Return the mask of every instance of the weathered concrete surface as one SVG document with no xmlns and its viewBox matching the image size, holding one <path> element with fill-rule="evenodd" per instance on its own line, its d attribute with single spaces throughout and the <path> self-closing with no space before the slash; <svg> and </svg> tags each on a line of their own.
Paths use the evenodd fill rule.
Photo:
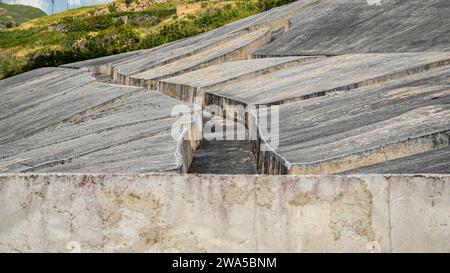
<svg viewBox="0 0 450 273">
<path fill-rule="evenodd" d="M 65 68 L 70 68 L 74 69 L 87 68 L 94 74 L 104 74 L 109 75 L 111 72 L 112 64 L 142 54 L 146 50 L 137 50 L 139 51 L 134 51 L 102 57 L 94 59 L 86 60 L 68 64 L 61 65 L 60 67 Z"/>
<path fill-rule="evenodd" d="M 262 173 L 324 174 L 340 172 L 432 150 L 448 146 L 450 137 L 450 67 L 442 67 L 434 70 L 377 85 L 355 89 L 350 92 L 343 92 L 282 105 L 280 107 L 279 134 L 279 146 L 274 148 L 275 152 L 261 152 L 258 157 L 258 163 Z M 267 139 L 279 131 L 262 133 L 262 139 Z"/>
<path fill-rule="evenodd" d="M 231 61 L 248 59 L 252 52 L 271 41 L 271 32 L 269 28 L 264 28 L 222 43 L 208 49 L 162 66 L 129 76 L 124 79 L 117 79 L 117 82 L 137 86 L 145 87 L 152 90 L 156 89 L 159 80 L 196 70 L 213 65 Z"/>
<path fill-rule="evenodd" d="M 213 30 L 207 32 L 200 35 L 147 50 L 137 56 L 112 64 L 111 71 L 114 80 L 121 81 L 124 77 L 163 65 L 197 53 L 203 51 L 234 38 L 244 35 L 249 32 L 265 28 L 269 28 L 273 30 L 284 28 L 288 25 L 288 19 L 300 13 L 317 6 L 323 0 L 302 0 L 255 15 L 243 19 Z"/>
<path fill-rule="evenodd" d="M 450 146 L 423 153 L 418 154 L 411 156 L 394 160 L 391 160 L 381 163 L 362 168 L 356 169 L 341 173 L 344 174 L 365 174 L 363 173 L 372 174 L 415 174 L 419 173 L 442 174 L 446 174 L 450 173 Z"/>
<path fill-rule="evenodd" d="M 322 57 L 310 56 L 312 57 L 291 57 L 267 58 L 228 62 L 212 66 L 159 81 L 157 89 L 161 92 L 175 98 L 186 101 L 193 102 L 197 96 L 203 96 L 203 92 L 208 89 L 224 87 L 229 84 L 250 79 L 259 76 L 268 74 L 279 70 L 284 69 L 301 64 L 318 60 Z"/>
<path fill-rule="evenodd" d="M 218 104 L 226 107 L 232 104 L 246 105 L 281 104 L 280 129 L 280 145 L 266 151 L 259 150 L 271 133 L 260 132 L 258 140 L 252 142 L 260 172 L 273 174 L 298 173 L 326 174 L 340 172 L 429 151 L 447 146 L 449 133 L 448 83 L 450 52 L 435 52 L 352 54 L 330 57 L 298 53 L 305 56 L 261 59 L 232 62 L 227 61 L 247 58 L 256 48 L 273 41 L 267 48 L 298 32 L 304 25 L 311 43 L 331 35 L 337 47 L 346 46 L 338 40 L 347 39 L 353 44 L 349 53 L 356 52 L 375 36 L 381 39 L 372 49 L 382 52 L 446 50 L 448 18 L 441 16 L 448 8 L 448 4 L 438 0 L 422 3 L 415 0 L 407 2 L 390 1 L 382 3 L 382 7 L 371 7 L 365 2 L 304 0 L 244 19 L 198 36 L 150 49 L 66 65 L 71 68 L 46 68 L 33 71 L 0 82 L 0 127 L 0 172 L 135 172 L 187 170 L 192 160 L 192 152 L 200 143 L 192 137 L 203 133 L 195 130 L 201 123 L 198 116 L 178 134 L 187 137 L 186 141 L 171 137 L 170 130 L 176 119 L 169 116 L 172 106 L 185 103 L 143 89 L 110 84 L 114 82 L 129 84 L 130 77 L 136 77 L 137 83 L 191 103 L 194 96 L 206 92 L 205 104 Z M 372 33 L 363 31 L 387 16 L 400 14 L 409 17 L 393 27 L 389 18 L 389 32 L 384 22 Z M 223 148 L 223 159 L 238 158 L 249 149 L 241 149 L 242 154 L 233 154 L 235 144 L 228 146 L 213 145 L 208 147 Z M 349 6 L 349 13 L 330 18 Z M 424 32 L 418 39 L 406 36 Z M 310 27 L 322 19 L 325 24 Z M 294 38 L 292 46 L 302 48 Z M 327 46 L 326 42 L 318 44 L 318 49 Z M 353 18 L 355 23 L 342 29 Z M 336 27 L 326 32 L 321 30 L 331 26 Z M 435 18 L 425 16 L 437 12 Z M 221 161 L 219 156 L 210 163 Z"/>
<path fill-rule="evenodd" d="M 88 71 L 70 70 L 65 70 L 61 74 L 58 68 L 54 73 L 45 74 L 16 84 L 10 84 L 0 89 L 0 93 L 3 99 L 0 105 L 0 127 L 2 130 L 0 133 L 0 144 L 4 144 L 30 135 L 60 123 L 76 115 L 80 115 L 91 109 L 113 101 L 121 97 L 130 95 L 141 90 L 137 88 L 114 85 L 109 85 L 95 81 Z"/>
<path fill-rule="evenodd" d="M 59 95 L 83 85 L 93 82 L 94 80 L 86 70 L 75 71 L 71 69 L 51 68 L 42 68 L 31 71 L 0 81 L 0 93 L 2 98 L 0 101 L 0 118 L 3 119 L 8 116 L 12 115 L 16 111 L 22 111 L 31 105 L 35 105 L 42 101 L 46 101 Z M 39 92 L 34 91 L 39 90 Z"/>
<path fill-rule="evenodd" d="M 181 141 L 181 131 L 177 138 L 172 137 L 171 130 L 177 118 L 171 116 L 171 109 L 177 105 L 184 105 L 190 110 L 190 105 L 163 95 L 158 92 L 151 92 L 144 89 L 99 83 L 85 70 L 77 70 L 56 68 L 38 70 L 28 73 L 28 81 L 23 81 L 21 77 L 8 79 L 0 91 L 5 100 L 0 102 L 0 125 L 2 129 L 0 133 L 0 172 L 68 172 L 72 173 L 93 172 L 116 172 L 187 171 L 192 159 L 192 147 L 188 136 L 185 141 Z"/>
<path fill-rule="evenodd" d="M 290 20 L 291 28 L 274 42 L 254 53 L 259 56 L 325 55 L 365 53 L 421 52 L 429 52 L 450 51 L 450 2 L 446 0 L 429 0 L 425 1 L 417 0 L 380 0 L 381 5 L 368 5 L 378 1 L 362 0 L 332 0 L 324 1 L 319 5 L 300 14 Z"/>
<path fill-rule="evenodd" d="M 450 64 L 450 53 L 405 53 L 401 54 L 354 54 L 332 57 L 274 72 L 270 74 L 257 77 L 246 81 L 230 84 L 225 87 L 210 90 L 211 95 L 206 94 L 206 99 L 209 104 L 251 104 L 255 105 L 262 104 L 280 104 L 297 100 L 301 100 L 323 95 L 331 92 L 349 90 L 394 79 L 427 70 L 431 68 Z"/>
<path fill-rule="evenodd" d="M 81 252 L 112 252 L 116 251 L 135 252 L 303 252 L 450 252 L 450 193 L 450 176 L 383 176 L 379 175 L 347 176 L 212 176 L 154 174 L 144 175 L 30 175 L 0 175 L 0 251 L 11 252 L 65 252 L 78 247 Z"/>
</svg>

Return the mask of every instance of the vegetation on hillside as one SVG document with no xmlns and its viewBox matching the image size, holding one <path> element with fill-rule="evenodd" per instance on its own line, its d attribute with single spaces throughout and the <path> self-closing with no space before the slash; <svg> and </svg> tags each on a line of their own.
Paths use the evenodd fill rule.
<svg viewBox="0 0 450 273">
<path fill-rule="evenodd" d="M 293 2 L 292 0 L 263 0 L 205 1 L 201 2 L 201 8 L 191 13 L 177 15 L 176 4 L 181 1 L 168 1 L 164 3 L 152 4 L 139 11 L 124 11 L 120 7 L 122 1 L 106 6 L 86 7 L 40 18 L 27 22 L 16 28 L 0 31 L 0 79 L 40 67 L 52 66 L 134 50 L 149 48 L 180 39 L 196 35 L 282 4 Z"/>
<path fill-rule="evenodd" d="M 20 5 L 4 4 L 0 3 L 0 29 L 9 28 L 15 27 L 26 21 L 40 17 L 47 15 L 42 10 L 30 6 Z"/>
</svg>

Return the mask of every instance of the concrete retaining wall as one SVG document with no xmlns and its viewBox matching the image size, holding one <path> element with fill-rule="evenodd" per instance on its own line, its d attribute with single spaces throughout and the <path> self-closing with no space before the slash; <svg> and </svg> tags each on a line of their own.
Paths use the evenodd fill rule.
<svg viewBox="0 0 450 273">
<path fill-rule="evenodd" d="M 414 252 L 450 252 L 450 176 L 382 176 L 378 175 L 350 176 L 208 176 L 163 174 L 131 175 L 12 175 L 0 175 L 0 251 L 41 251 L 64 252 L 73 249 L 85 252 L 98 251 L 162 251 L 213 252 L 217 251 L 256 252 L 270 251 L 283 252 Z"/>
</svg>

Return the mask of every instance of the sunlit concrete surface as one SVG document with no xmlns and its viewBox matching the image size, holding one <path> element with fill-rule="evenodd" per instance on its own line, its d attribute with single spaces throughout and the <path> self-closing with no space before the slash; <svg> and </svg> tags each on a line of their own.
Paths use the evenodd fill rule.
<svg viewBox="0 0 450 273">
<path fill-rule="evenodd" d="M 14 252 L 19 251 L 27 252 L 32 251 L 67 252 L 74 250 L 84 252 L 265 252 L 448 252 L 450 248 L 449 209 L 450 203 L 450 178 L 446 176 L 385 176 L 381 175 L 343 176 L 233 176 L 215 175 L 211 176 L 155 174 L 141 175 L 30 175 L 0 175 L 0 214 L 2 221 L 0 228 L 0 251 Z"/>
<path fill-rule="evenodd" d="M 335 55 L 360 53 L 409 52 L 437 52 L 450 50 L 450 41 L 448 15 L 450 11 L 450 2 L 446 0 L 429 0 L 425 1 L 417 0 L 329 0 L 290 19 L 290 29 L 279 37 L 276 41 L 257 51 L 253 54 L 261 56 L 323 55 Z"/>
<path fill-rule="evenodd" d="M 450 71 L 449 0 L 413 1 L 382 0 L 379 6 L 363 1 L 302 0 L 249 17 L 199 35 L 157 47 L 63 65 L 58 68 L 41 68 L 0 81 L 0 174 L 0 252 L 52 251 L 110 252 L 114 251 L 187 252 L 450 252 L 449 180 L 450 168 Z M 246 130 L 243 139 L 209 140 L 219 127 L 225 128 L 224 136 L 234 136 L 239 125 Z M 280 113 L 266 129 L 261 125 L 268 112 L 266 106 L 276 106 Z M 211 108 L 215 105 L 227 111 L 214 116 Z M 241 106 L 238 118 L 231 111 L 234 106 Z M 182 114 L 193 114 L 181 122 Z M 245 106 L 254 109 L 245 113 Z"/>
</svg>

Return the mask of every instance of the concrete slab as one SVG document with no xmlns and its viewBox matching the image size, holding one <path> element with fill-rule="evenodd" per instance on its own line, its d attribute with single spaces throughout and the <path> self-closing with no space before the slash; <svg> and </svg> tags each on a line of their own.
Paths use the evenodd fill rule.
<svg viewBox="0 0 450 273">
<path fill-rule="evenodd" d="M 146 51 L 144 50 L 138 50 L 136 51 L 126 52 L 118 54 L 91 59 L 67 64 L 60 65 L 59 67 L 76 69 L 85 68 L 95 69 L 97 67 L 101 67 L 101 66 L 117 62 L 133 57 L 137 56 Z"/>
<path fill-rule="evenodd" d="M 95 79 L 85 70 L 74 71 L 70 69 L 52 68 L 43 68 L 35 70 L 1 81 L 0 92 L 2 99 L 0 102 L 0 120 L 2 120 L 24 110 L 32 108 L 68 93 L 80 87 L 94 82 Z"/>
<path fill-rule="evenodd" d="M 286 69 L 251 79 L 208 91 L 205 99 L 208 104 L 224 105 L 229 104 L 263 105 L 280 104 L 324 95 L 333 92 L 347 90 L 378 83 L 420 72 L 435 67 L 446 65 L 450 64 L 450 53 L 404 53 L 402 54 L 354 54 L 332 57 Z"/>
<path fill-rule="evenodd" d="M 257 167 L 254 155 L 252 151 L 252 145 L 250 141 L 237 141 L 215 140 L 209 141 L 205 140 L 194 154 L 192 164 L 189 170 L 189 173 L 202 174 L 257 174 Z"/>
<path fill-rule="evenodd" d="M 22 79 L 24 75 L 3 81 L 0 91 L 4 99 L 0 104 L 0 126 L 5 129 L 0 132 L 0 172 L 116 172 L 187 171 L 188 165 L 183 164 L 183 160 L 191 161 L 192 157 L 190 144 L 172 137 L 171 129 L 178 117 L 171 117 L 171 109 L 177 105 L 192 106 L 166 96 L 158 92 L 152 92 L 144 89 L 97 82 L 86 69 L 75 70 L 71 69 L 54 68 L 37 70 L 28 73 L 27 81 Z M 188 153 L 185 158 L 180 153 Z M 189 151 L 184 148 L 189 145 Z"/>
<path fill-rule="evenodd" d="M 271 30 L 264 28 L 225 42 L 217 45 L 208 49 L 162 66 L 129 76 L 125 81 L 125 84 L 149 88 L 153 90 L 157 88 L 157 84 L 159 80 L 189 72 L 213 65 L 231 61 L 247 59 L 254 50 L 270 42 L 271 38 Z"/>
<path fill-rule="evenodd" d="M 264 28 L 269 28 L 272 30 L 277 30 L 281 28 L 285 28 L 288 24 L 287 20 L 293 16 L 305 11 L 318 5 L 322 0 L 301 0 L 287 5 L 245 18 L 199 35 L 147 50 L 141 54 L 113 64 L 111 68 L 111 73 L 115 82 L 122 83 L 127 76 L 160 66 L 203 51 L 232 39 L 246 34 L 249 32 Z"/>
<path fill-rule="evenodd" d="M 261 170 L 266 173 L 325 174 L 345 171 L 448 146 L 450 137 L 450 76 L 450 67 L 442 67 L 434 70 L 377 85 L 356 89 L 351 92 L 345 92 L 287 104 L 280 106 L 279 133 L 279 146 L 275 148 L 275 152 L 260 152 L 258 162 Z M 269 130 L 261 135 L 266 140 L 273 134 Z"/>
<path fill-rule="evenodd" d="M 450 251 L 449 236 L 450 177 L 446 176 L 392 176 L 372 175 L 350 176 L 230 176 L 149 174 L 145 175 L 61 175 L 16 174 L 12 175 L 0 175 L 0 213 L 0 252 L 69 252 L 73 250 L 83 252 L 333 252 L 446 252 Z"/>
<path fill-rule="evenodd" d="M 450 173 L 450 146 L 406 157 L 388 161 L 366 167 L 356 169 L 341 173 L 346 175 L 349 174 L 415 174 L 419 173 L 442 174 L 446 174 Z"/>
<path fill-rule="evenodd" d="M 450 51 L 450 2 L 446 0 L 431 0 L 427 1 L 415 0 L 404 1 L 400 0 L 381 0 L 379 5 L 368 5 L 378 1 L 356 0 L 335 0 L 331 1 L 325 1 L 320 5 L 301 13 L 290 20 L 291 28 L 274 42 L 254 53 L 259 56 L 325 55 L 333 55 L 363 53 L 425 52 Z"/>
<path fill-rule="evenodd" d="M 203 96 L 203 91 L 213 88 L 219 88 L 227 85 L 256 77 L 261 75 L 265 75 L 279 70 L 284 69 L 301 64 L 318 60 L 322 57 L 293 57 L 267 58 L 228 62 L 212 66 L 159 81 L 157 89 L 161 92 L 175 98 L 186 101 L 193 102 L 196 96 Z"/>
</svg>

